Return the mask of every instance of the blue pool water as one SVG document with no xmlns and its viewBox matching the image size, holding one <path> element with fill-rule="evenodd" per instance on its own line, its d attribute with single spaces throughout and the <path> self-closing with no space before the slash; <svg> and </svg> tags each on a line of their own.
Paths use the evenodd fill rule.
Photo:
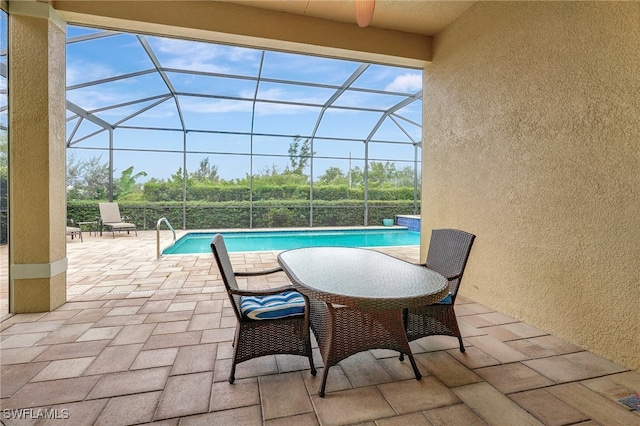
<svg viewBox="0 0 640 426">
<path fill-rule="evenodd" d="M 273 251 L 316 246 L 371 247 L 420 245 L 420 232 L 398 229 L 346 230 L 326 230 L 243 232 L 222 232 L 228 252 L 265 251 Z M 177 240 L 175 244 L 164 250 L 162 254 L 180 254 L 211 253 L 210 244 L 214 233 L 193 232 L 185 235 Z"/>
</svg>

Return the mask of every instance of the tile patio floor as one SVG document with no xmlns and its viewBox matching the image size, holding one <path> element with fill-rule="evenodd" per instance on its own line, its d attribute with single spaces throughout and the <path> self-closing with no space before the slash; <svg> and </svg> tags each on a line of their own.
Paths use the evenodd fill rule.
<svg viewBox="0 0 640 426">
<path fill-rule="evenodd" d="M 68 302 L 51 313 L 6 316 L 1 323 L 0 344 L 0 421 L 8 425 L 19 424 L 115 425 L 124 424 L 201 425 L 445 425 L 640 425 L 640 412 L 631 412 L 617 400 L 640 391 L 640 375 L 471 300 L 458 298 L 457 310 L 467 349 L 465 355 L 458 352 L 456 338 L 434 336 L 411 343 L 424 378 L 416 382 L 407 361 L 401 362 L 392 351 L 376 350 L 354 355 L 330 370 L 325 399 L 316 396 L 322 370 L 313 378 L 303 357 L 271 355 L 238 365 L 235 385 L 227 383 L 235 322 L 218 271 L 210 254 L 155 258 L 155 231 L 147 231 L 135 236 L 85 236 L 84 242 L 68 240 Z M 232 254 L 232 261 L 237 271 L 276 265 L 275 252 Z M 277 286 L 286 278 L 278 274 L 245 283 L 250 287 Z M 419 257 L 416 247 L 384 250 L 414 262 Z M 59 420 L 33 419 L 38 416 L 58 416 Z M 316 349 L 315 366 L 323 366 Z M 170 234 L 163 232 L 165 244 Z"/>
</svg>

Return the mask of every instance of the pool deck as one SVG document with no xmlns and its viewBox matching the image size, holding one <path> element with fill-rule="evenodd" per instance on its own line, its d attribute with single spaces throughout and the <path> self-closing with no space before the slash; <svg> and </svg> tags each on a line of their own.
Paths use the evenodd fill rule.
<svg viewBox="0 0 640 426">
<path fill-rule="evenodd" d="M 217 273 L 209 273 L 212 257 L 210 253 L 195 255 L 166 255 L 157 260 L 157 245 L 156 230 L 138 231 L 138 237 L 133 238 L 125 233 L 116 233 L 115 239 L 110 232 L 106 232 L 101 236 L 83 232 L 84 243 L 77 238 L 67 237 L 67 254 L 68 260 L 67 283 L 67 299 L 86 294 L 100 294 L 149 291 L 188 288 L 203 288 L 221 286 Z M 8 311 L 8 270 L 7 266 L 8 246 L 0 246 L 0 267 L 0 320 Z M 419 255 L 417 247 L 405 249 L 396 247 L 386 250 L 391 254 L 401 257 L 408 257 L 417 262 Z M 278 252 L 252 252 L 246 256 L 266 262 L 271 266 L 276 266 L 276 256 Z M 171 230 L 162 229 L 160 233 L 160 251 L 172 244 L 173 238 Z M 286 231 L 311 229 L 316 230 L 320 228 L 271 228 L 246 230 L 250 232 Z M 177 239 L 189 233 L 201 232 L 212 233 L 210 229 L 194 230 L 175 230 Z M 390 229 L 387 227 L 353 227 L 348 229 Z M 239 229 L 220 229 L 219 232 L 239 232 Z M 344 227 L 329 227 L 321 229 L 334 230 L 344 230 Z"/>
<path fill-rule="evenodd" d="M 113 238 L 107 232 L 101 237 L 85 237 L 85 243 L 81 243 L 77 239 L 69 240 L 67 246 L 69 262 L 68 279 L 68 298 L 88 294 L 102 294 L 123 292 L 186 289 L 200 289 L 197 291 L 219 291 L 224 289 L 211 253 L 180 255 L 167 255 L 156 259 L 156 231 L 138 231 L 138 238 L 122 233 Z M 250 269 L 259 265 L 267 268 L 277 266 L 277 255 L 280 251 L 260 251 L 256 252 L 230 253 L 233 261 L 243 257 L 244 261 L 239 266 L 233 265 L 240 270 Z M 419 248 L 414 246 L 399 246 L 378 248 L 386 253 L 415 262 L 419 261 Z M 163 230 L 160 234 L 161 250 L 172 243 L 172 232 Z M 177 239 L 190 232 L 213 232 L 210 230 L 176 230 Z M 276 279 L 280 282 L 287 279 L 282 276 Z M 219 230 L 224 233 L 238 230 Z M 90 248 L 84 244 L 92 244 Z"/>
<path fill-rule="evenodd" d="M 68 239 L 68 302 L 53 312 L 5 316 L 0 324 L 0 358 L 1 368 L 0 407 L 4 424 L 124 425 L 150 423 L 175 426 L 225 424 L 274 426 L 287 425 L 362 425 L 373 426 L 416 425 L 640 425 L 640 412 L 632 412 L 617 400 L 640 391 L 640 375 L 536 328 L 461 296 L 455 305 L 467 351 L 461 355 L 454 337 L 432 336 L 410 343 L 424 378 L 417 382 L 407 361 L 400 362 L 395 352 L 382 350 L 364 351 L 343 361 L 329 371 L 326 398 L 318 398 L 317 390 L 322 372 L 322 360 L 314 341 L 314 361 L 321 371 L 313 378 L 303 357 L 278 355 L 263 357 L 239 364 L 234 385 L 228 384 L 235 322 L 219 273 L 211 255 L 174 255 L 156 259 L 156 231 L 143 231 L 136 236 L 123 234 L 84 237 L 84 242 Z M 256 270 L 276 265 L 276 252 L 230 253 L 235 270 Z M 277 287 L 287 280 L 283 272 L 265 277 L 253 277 L 240 281 L 243 288 Z M 408 261 L 418 261 L 418 247 L 393 247 L 380 250 Z M 49 415 L 69 415 L 69 419 L 49 422 L 15 418 L 19 415 L 36 415 L 40 409 Z M 171 243 L 171 231 L 161 231 L 163 247 Z"/>
</svg>

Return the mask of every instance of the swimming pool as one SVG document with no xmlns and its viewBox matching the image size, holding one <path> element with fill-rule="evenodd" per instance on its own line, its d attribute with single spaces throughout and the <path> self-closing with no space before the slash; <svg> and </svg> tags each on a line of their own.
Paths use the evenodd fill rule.
<svg viewBox="0 0 640 426">
<path fill-rule="evenodd" d="M 369 247 L 392 246 L 408 246 L 420 244 L 420 233 L 402 228 L 396 229 L 342 230 L 271 231 L 257 232 L 220 232 L 224 237 L 228 252 L 269 251 L 318 246 Z M 177 240 L 175 244 L 164 250 L 162 254 L 186 254 L 211 253 L 210 244 L 215 232 L 193 232 L 185 235 Z"/>
</svg>

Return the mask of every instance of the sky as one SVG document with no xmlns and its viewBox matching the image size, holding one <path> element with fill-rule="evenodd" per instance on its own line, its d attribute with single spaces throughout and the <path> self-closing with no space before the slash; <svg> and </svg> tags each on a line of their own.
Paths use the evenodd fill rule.
<svg viewBox="0 0 640 426">
<path fill-rule="evenodd" d="M 371 137 L 367 155 L 374 161 L 395 161 L 399 167 L 413 166 L 415 151 L 413 143 L 421 141 L 422 100 L 418 99 L 398 111 L 393 118 L 386 118 L 372 134 L 384 111 L 420 91 L 422 87 L 422 70 L 371 64 L 357 78 L 325 111 L 322 107 L 362 64 L 358 62 L 150 36 L 120 34 L 80 41 L 79 37 L 102 33 L 98 30 L 69 26 L 67 30 L 67 100 L 116 127 L 113 133 L 114 163 L 117 173 L 133 165 L 135 172 L 146 171 L 147 177 L 166 178 L 184 165 L 183 147 L 187 148 L 186 168 L 192 172 L 204 157 L 217 166 L 220 176 L 225 179 L 244 177 L 251 170 L 255 173 L 275 166 L 282 171 L 288 162 L 287 150 L 296 134 L 304 138 L 314 135 L 314 179 L 328 167 L 337 166 L 346 171 L 350 165 L 364 167 L 365 140 Z M 101 128 L 68 112 L 67 138 L 71 148 L 68 152 L 78 160 L 100 155 L 103 162 L 108 161 L 108 131 L 83 139 Z M 165 130 L 140 130 L 127 127 L 163 128 Z M 154 60 L 162 68 L 164 76 L 155 71 Z M 186 139 L 182 131 L 183 123 L 188 131 Z"/>
</svg>

